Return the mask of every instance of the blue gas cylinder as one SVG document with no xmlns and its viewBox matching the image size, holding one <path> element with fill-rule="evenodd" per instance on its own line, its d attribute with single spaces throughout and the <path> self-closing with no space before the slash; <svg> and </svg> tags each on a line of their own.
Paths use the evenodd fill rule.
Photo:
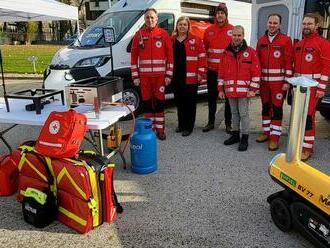
<svg viewBox="0 0 330 248">
<path fill-rule="evenodd" d="M 131 138 L 131 168 L 133 172 L 140 174 L 147 174 L 153 172 L 157 169 L 157 141 L 156 136 L 152 128 L 152 120 L 148 118 L 138 118 L 135 123 L 135 130 Z"/>
</svg>

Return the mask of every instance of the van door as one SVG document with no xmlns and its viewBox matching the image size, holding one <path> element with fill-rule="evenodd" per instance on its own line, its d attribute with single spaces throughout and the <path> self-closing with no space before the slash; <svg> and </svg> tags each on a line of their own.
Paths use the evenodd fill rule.
<svg viewBox="0 0 330 248">
<path fill-rule="evenodd" d="M 282 17 L 282 27 L 281 31 L 285 34 L 289 35 L 292 39 L 300 39 L 301 35 L 301 25 L 304 12 L 305 0 L 252 0 L 252 26 L 251 45 L 256 47 L 257 39 L 265 33 L 268 15 L 274 13 L 279 13 Z"/>
</svg>

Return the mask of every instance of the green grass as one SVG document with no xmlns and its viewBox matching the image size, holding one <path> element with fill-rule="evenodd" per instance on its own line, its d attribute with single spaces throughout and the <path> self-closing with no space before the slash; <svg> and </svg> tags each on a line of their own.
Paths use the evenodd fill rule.
<svg viewBox="0 0 330 248">
<path fill-rule="evenodd" d="M 35 56 L 39 59 L 36 62 L 36 73 L 42 73 L 46 68 L 50 62 L 53 56 L 57 50 L 63 47 L 58 45 L 2 45 L 0 47 L 3 57 L 3 64 L 5 73 L 33 73 L 33 64 L 27 59 L 31 56 Z"/>
</svg>

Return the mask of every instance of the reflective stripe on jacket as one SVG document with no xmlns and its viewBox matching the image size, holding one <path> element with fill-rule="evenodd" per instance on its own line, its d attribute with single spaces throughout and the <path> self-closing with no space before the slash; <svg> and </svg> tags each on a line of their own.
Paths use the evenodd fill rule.
<svg viewBox="0 0 330 248">
<path fill-rule="evenodd" d="M 207 65 L 206 54 L 202 40 L 198 37 L 190 33 L 184 42 L 186 57 L 186 84 L 194 84 L 198 83 L 198 76 L 202 79 L 206 79 L 206 73 Z M 173 36 L 172 38 L 172 42 L 174 43 L 177 36 Z"/>
<path fill-rule="evenodd" d="M 256 92 L 259 88 L 259 84 L 261 72 L 260 67 L 259 61 L 255 50 L 251 47 L 247 47 L 247 48 L 237 53 L 237 56 L 231 51 L 227 49 L 221 62 L 219 67 L 218 80 L 218 92 L 225 92 L 226 96 L 230 98 L 233 97 L 246 97 L 248 91 L 252 91 Z"/>
<path fill-rule="evenodd" d="M 319 83 L 317 87 L 319 92 L 324 92 L 328 83 L 330 71 L 330 42 L 327 40 L 321 37 L 316 33 L 305 37 L 295 45 L 294 50 L 294 59 L 295 69 L 294 67 L 295 76 L 299 76 L 302 75 L 318 81 Z"/>
<path fill-rule="evenodd" d="M 138 31 L 135 35 L 133 39 L 131 51 L 131 71 L 133 79 L 138 78 L 141 76 L 166 76 L 171 78 L 173 75 L 173 53 L 171 44 L 171 40 L 168 34 L 164 29 L 157 27 L 152 29 L 148 28 L 144 28 Z"/>
<path fill-rule="evenodd" d="M 279 32 L 274 38 L 271 43 L 268 37 L 267 33 L 259 38 L 256 49 L 259 59 L 261 67 L 261 81 L 267 83 L 285 83 L 285 79 L 293 76 L 293 48 L 291 39 L 287 36 Z"/>
<path fill-rule="evenodd" d="M 222 57 L 225 50 L 227 48 L 231 41 L 233 25 L 227 23 L 222 27 L 221 28 L 217 22 L 206 29 L 204 35 L 204 40 L 205 49 L 207 54 L 208 68 L 214 71 L 217 71 Z"/>
</svg>

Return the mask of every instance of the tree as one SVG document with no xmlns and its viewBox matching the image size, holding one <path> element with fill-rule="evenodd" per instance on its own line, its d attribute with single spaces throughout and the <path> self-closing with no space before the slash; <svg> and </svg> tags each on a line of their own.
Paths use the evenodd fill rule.
<svg viewBox="0 0 330 248">
<path fill-rule="evenodd" d="M 31 42 L 38 30 L 38 22 L 34 21 L 31 21 L 27 23 L 27 27 L 26 38 L 25 40 L 26 44 L 31 44 Z"/>
</svg>

